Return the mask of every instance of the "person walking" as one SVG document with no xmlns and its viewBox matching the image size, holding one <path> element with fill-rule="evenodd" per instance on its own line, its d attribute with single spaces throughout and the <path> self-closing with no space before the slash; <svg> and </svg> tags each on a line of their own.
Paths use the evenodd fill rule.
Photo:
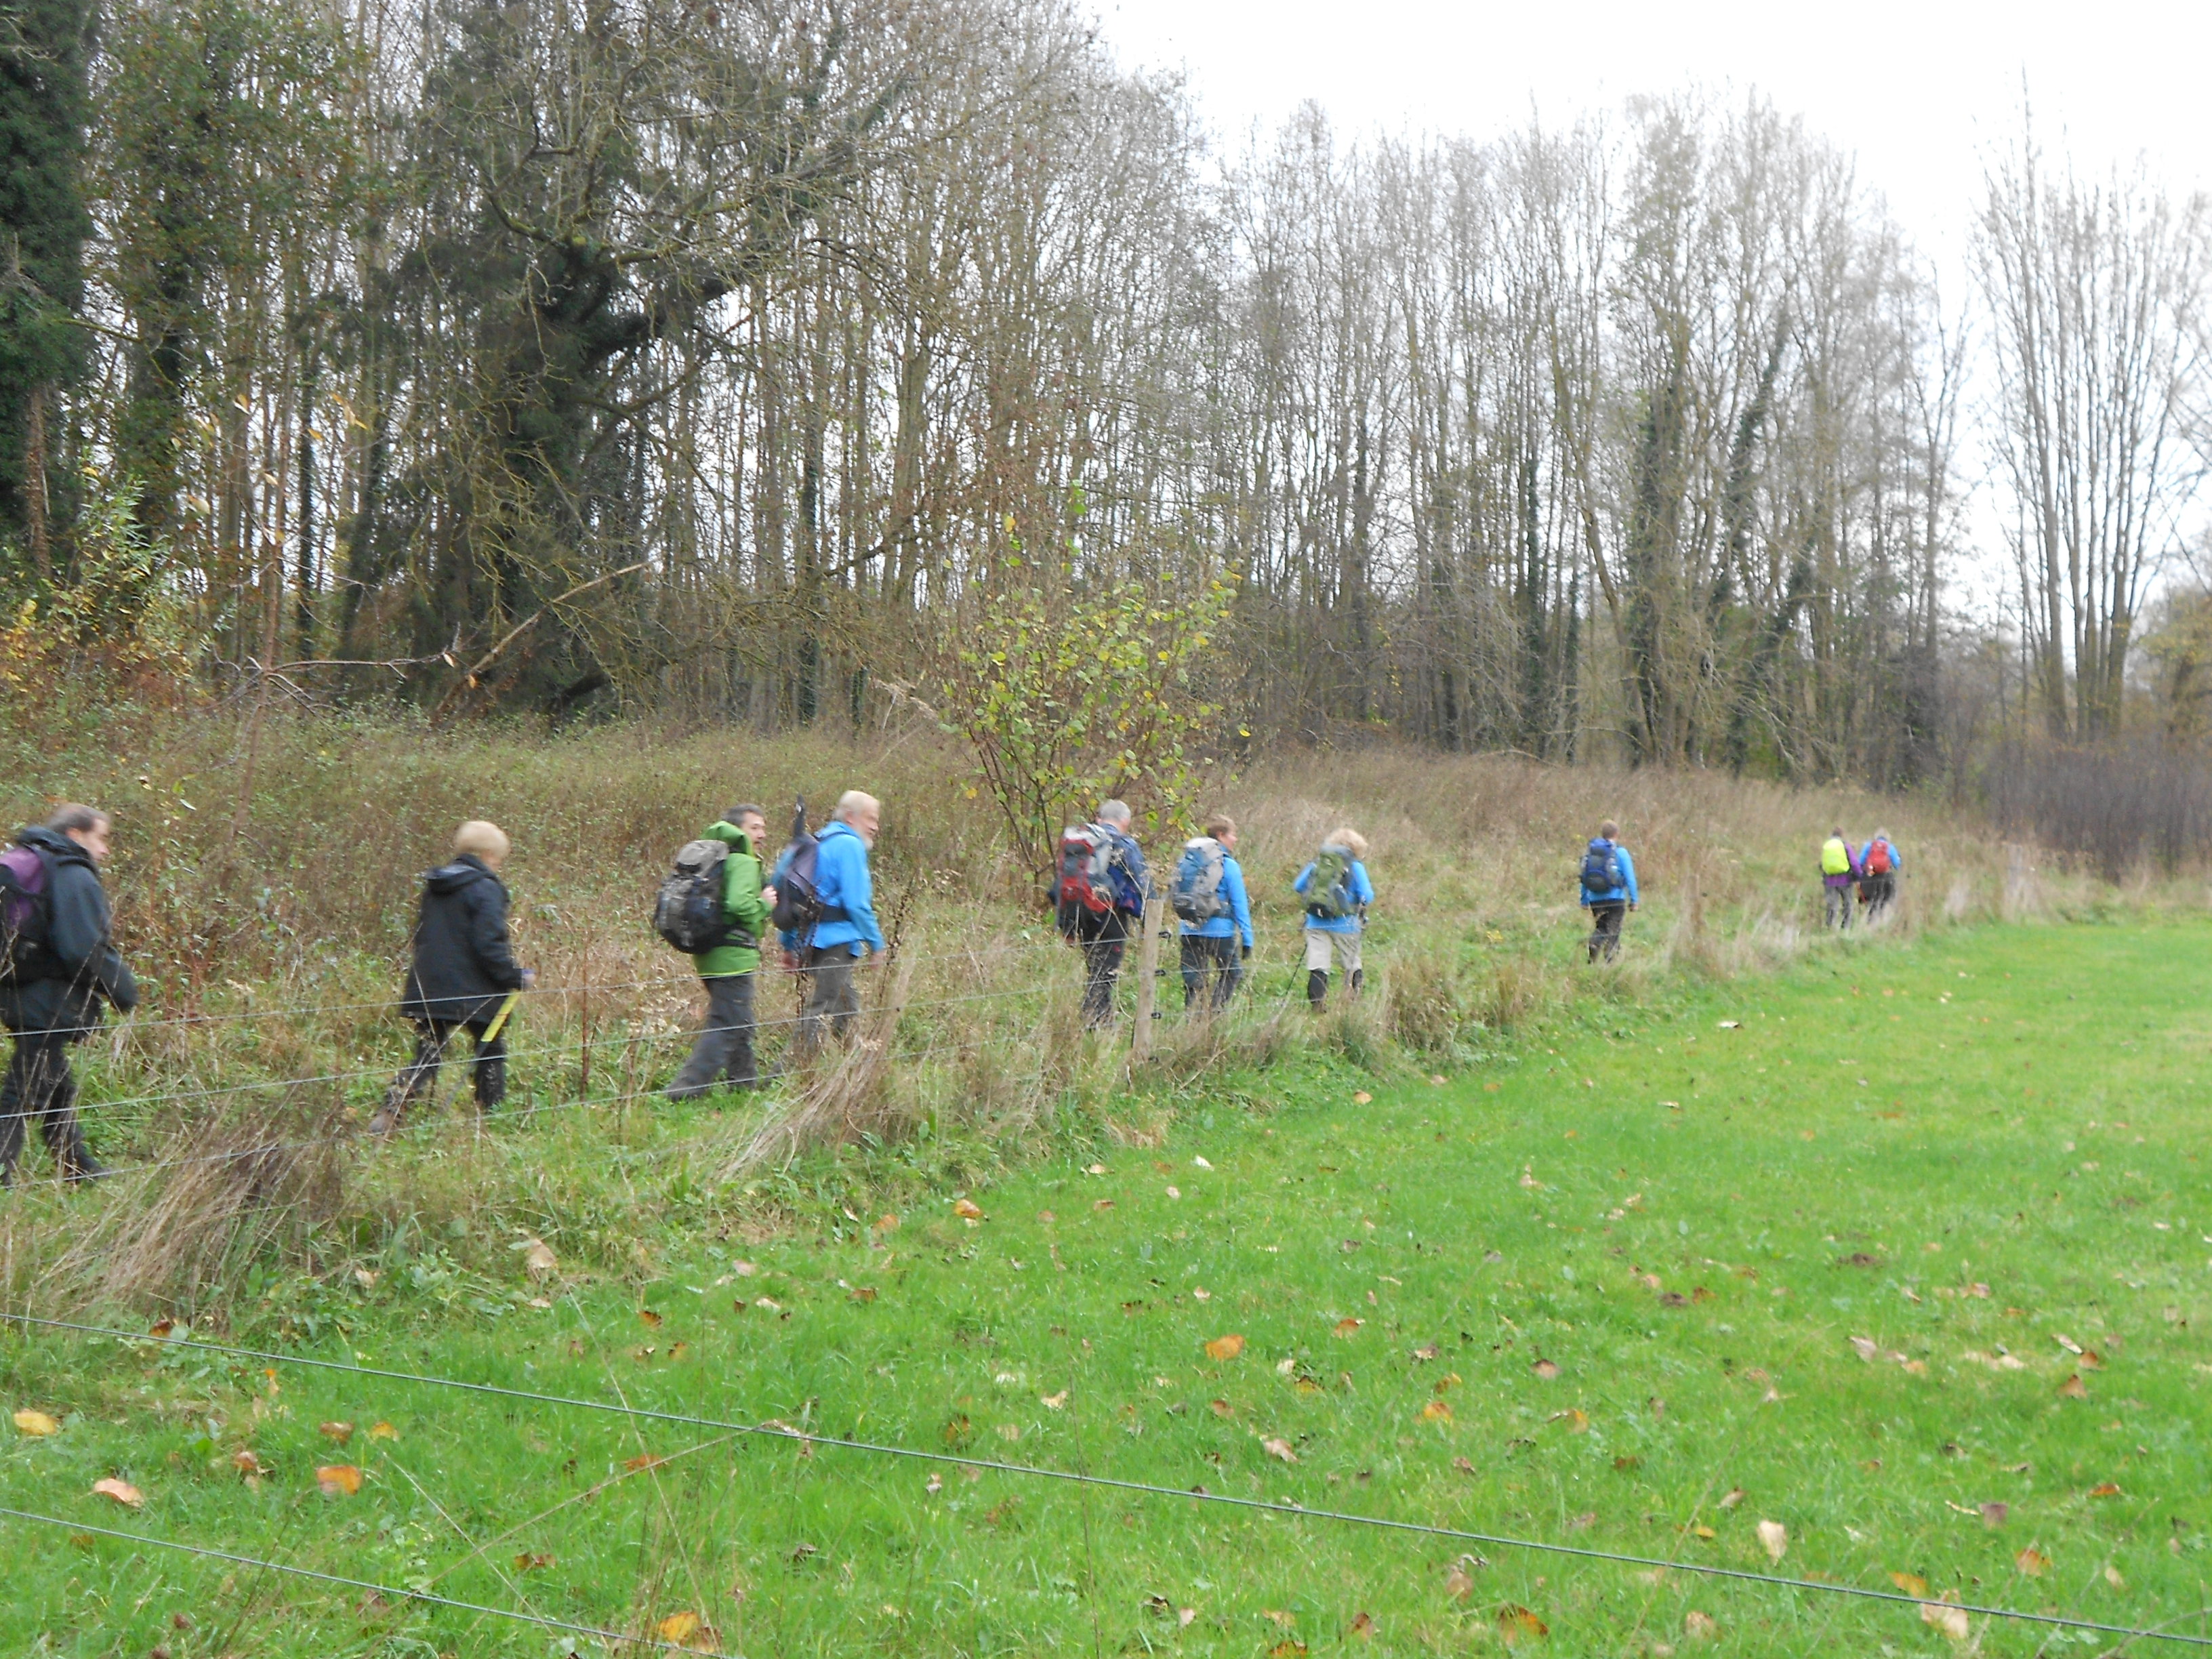
<svg viewBox="0 0 2212 1659">
<path fill-rule="evenodd" d="M 1333 831 L 1294 881 L 1294 890 L 1305 898 L 1304 939 L 1308 1004 L 1316 1012 L 1326 1006 L 1332 961 L 1344 970 L 1349 994 L 1356 999 L 1364 987 L 1361 951 L 1366 911 L 1374 900 L 1374 891 L 1364 861 L 1370 848 L 1364 836 L 1346 826 Z"/>
<path fill-rule="evenodd" d="M 1062 837 L 1055 890 L 1056 922 L 1063 937 L 1082 951 L 1086 970 L 1081 1015 L 1087 1028 L 1103 1029 L 1113 1024 L 1115 993 L 1128 939 L 1143 923 L 1148 875 L 1142 851 L 1129 832 L 1133 817 L 1130 806 L 1117 799 L 1101 803 L 1094 823 L 1070 829 Z"/>
<path fill-rule="evenodd" d="M 1590 912 L 1593 929 L 1587 942 L 1586 963 L 1595 963 L 1601 957 L 1608 963 L 1617 960 L 1626 915 L 1637 908 L 1639 899 L 1637 874 L 1631 852 L 1620 843 L 1618 823 L 1609 819 L 1601 823 L 1597 836 L 1589 842 L 1580 869 L 1581 905 Z"/>
<path fill-rule="evenodd" d="M 0 1019 L 14 1040 L 12 1056 L 0 1083 L 0 1185 L 12 1183 L 31 1122 L 34 1120 L 63 1178 L 75 1184 L 106 1173 L 89 1153 L 78 1113 L 70 1048 L 99 1029 L 106 1004 L 127 1015 L 141 1000 L 136 979 L 112 943 L 112 911 L 97 870 L 108 856 L 112 819 L 98 808 L 72 804 L 59 808 L 44 825 L 19 830 L 14 846 L 0 856 Z"/>
<path fill-rule="evenodd" d="M 434 1088 L 447 1045 L 457 1030 L 465 1030 L 473 1040 L 471 1067 L 474 1094 L 480 1112 L 489 1113 L 504 1100 L 507 1082 L 505 1020 L 510 1000 L 535 978 L 514 958 L 507 920 L 510 895 L 498 874 L 509 852 L 509 838 L 497 825 L 473 819 L 460 825 L 453 842 L 453 858 L 425 875 L 401 1012 L 417 1026 L 415 1056 L 396 1076 L 368 1127 L 373 1136 L 393 1133 L 410 1103 Z"/>
<path fill-rule="evenodd" d="M 794 1052 L 802 1059 L 815 1054 L 827 1034 L 842 1038 L 860 1011 L 854 972 L 859 963 L 883 951 L 885 945 L 873 909 L 870 854 L 879 830 L 881 806 L 875 797 L 854 789 L 842 796 L 817 840 L 813 883 L 823 908 L 823 917 L 795 938 L 799 969 L 805 977 L 805 1000 L 794 1038 Z"/>
<path fill-rule="evenodd" d="M 1848 929 L 1852 921 L 1855 902 L 1855 891 L 1860 875 L 1859 863 L 1840 827 L 1836 827 L 1821 848 L 1820 864 L 1823 884 L 1824 927 L 1841 931 Z"/>
<path fill-rule="evenodd" d="M 1895 898 L 1899 877 L 1903 873 L 1902 855 L 1886 830 L 1878 829 L 1861 850 L 1857 860 L 1859 870 L 1859 896 L 1867 910 L 1867 921 L 1871 923 L 1881 919 Z"/>
<path fill-rule="evenodd" d="M 764 811 L 757 805 L 732 805 L 724 817 L 708 827 L 701 839 L 721 843 L 728 848 L 719 866 L 721 876 L 720 919 L 726 931 L 717 943 L 694 955 L 694 964 L 708 994 L 708 1013 L 688 1059 L 665 1093 L 671 1101 L 703 1097 L 723 1077 L 732 1088 L 752 1089 L 760 1085 L 755 1047 L 757 972 L 761 963 L 759 942 L 768 930 L 777 893 L 764 884 L 758 852 L 768 832 Z"/>
<path fill-rule="evenodd" d="M 1243 977 L 1243 964 L 1252 954 L 1254 937 L 1247 891 L 1240 865 L 1233 855 L 1238 836 L 1234 821 L 1225 814 L 1217 814 L 1206 820 L 1201 835 L 1186 842 L 1178 866 L 1171 902 L 1180 921 L 1180 967 L 1188 1010 L 1195 1005 L 1204 992 L 1210 1012 L 1227 1006 Z"/>
</svg>

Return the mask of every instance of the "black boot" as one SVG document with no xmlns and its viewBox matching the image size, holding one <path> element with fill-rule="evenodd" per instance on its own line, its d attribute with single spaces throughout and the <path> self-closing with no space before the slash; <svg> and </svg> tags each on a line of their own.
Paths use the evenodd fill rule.
<svg viewBox="0 0 2212 1659">
<path fill-rule="evenodd" d="M 1327 969 L 1309 969 L 1307 995 L 1310 1009 L 1318 1012 L 1325 1006 L 1330 976 Z"/>
<path fill-rule="evenodd" d="M 1348 981 L 1350 995 L 1356 1000 L 1361 994 L 1364 988 L 1364 968 L 1355 968 L 1350 973 Z"/>
</svg>

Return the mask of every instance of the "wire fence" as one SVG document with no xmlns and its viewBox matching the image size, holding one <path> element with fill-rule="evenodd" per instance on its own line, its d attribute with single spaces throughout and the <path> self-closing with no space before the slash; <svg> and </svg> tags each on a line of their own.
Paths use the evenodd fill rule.
<svg viewBox="0 0 2212 1659">
<path fill-rule="evenodd" d="M 1837 1581 L 1796 1577 L 1419 1522 L 1188 1488 L 811 1431 L 775 1421 L 745 1422 L 578 1396 L 554 1395 L 501 1385 L 210 1342 L 172 1333 L 161 1335 L 9 1312 L 0 1319 L 28 1328 L 34 1327 L 144 1346 L 174 1346 L 263 1364 L 291 1365 L 725 1434 L 763 1437 L 879 1456 L 1304 1520 L 1375 1528 L 1501 1550 L 1522 1551 L 1649 1570 L 1661 1570 L 1796 1592 L 1839 1596 L 2076 1632 L 2131 1641 L 2154 1641 L 2212 1649 L 2212 1635 L 2113 1623 L 2052 1613 L 1954 1601 Z M 2212 1619 L 2212 1609 L 2203 1609 L 2185 1618 Z"/>
</svg>

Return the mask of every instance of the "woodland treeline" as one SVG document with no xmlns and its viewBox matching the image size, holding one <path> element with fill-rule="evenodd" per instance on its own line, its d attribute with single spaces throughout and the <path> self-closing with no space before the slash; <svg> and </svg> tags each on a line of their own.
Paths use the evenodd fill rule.
<svg viewBox="0 0 2212 1659">
<path fill-rule="evenodd" d="M 1188 595 L 1231 594 L 1197 675 L 1224 743 L 1385 730 L 1431 744 L 1913 782 L 2001 728 L 2083 741 L 2114 735 L 2154 684 L 2202 697 L 2212 629 L 2156 586 L 2190 552 L 2206 457 L 2205 209 L 2138 177 L 2086 180 L 2022 137 L 1993 162 L 1974 220 L 1978 287 L 1947 295 L 1849 158 L 1763 101 L 1679 94 L 1493 140 L 1346 141 L 1315 111 L 1224 158 L 1177 85 L 1123 73 L 1079 9 L 1050 0 L 7 0 L 1 9 L 0 532 L 16 645 L 146 636 L 209 695 L 414 700 L 447 719 L 503 709 L 569 718 L 645 705 L 769 727 L 872 719 L 889 699 L 925 702 L 1005 592 L 1070 614 L 1141 599 L 1180 627 Z M 2004 570 L 2003 593 L 1961 594 L 1968 574 Z M 1969 546 L 1969 522 L 2002 525 L 2004 546 Z"/>
</svg>

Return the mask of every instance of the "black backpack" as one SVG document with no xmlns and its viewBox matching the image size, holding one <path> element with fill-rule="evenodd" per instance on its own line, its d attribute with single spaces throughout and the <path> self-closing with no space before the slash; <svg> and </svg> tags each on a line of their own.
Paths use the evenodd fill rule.
<svg viewBox="0 0 2212 1659">
<path fill-rule="evenodd" d="M 823 902 L 816 884 L 819 841 L 807 829 L 804 799 L 798 799 L 790 840 L 773 881 L 778 895 L 773 915 L 774 925 L 782 932 L 801 934 L 828 918 L 830 908 Z"/>
<path fill-rule="evenodd" d="M 732 944 L 750 949 L 758 942 L 742 925 L 725 919 L 724 900 L 729 845 L 718 840 L 704 838 L 687 843 L 679 852 L 656 897 L 653 921 L 656 932 L 676 950 L 695 956 Z"/>
</svg>

